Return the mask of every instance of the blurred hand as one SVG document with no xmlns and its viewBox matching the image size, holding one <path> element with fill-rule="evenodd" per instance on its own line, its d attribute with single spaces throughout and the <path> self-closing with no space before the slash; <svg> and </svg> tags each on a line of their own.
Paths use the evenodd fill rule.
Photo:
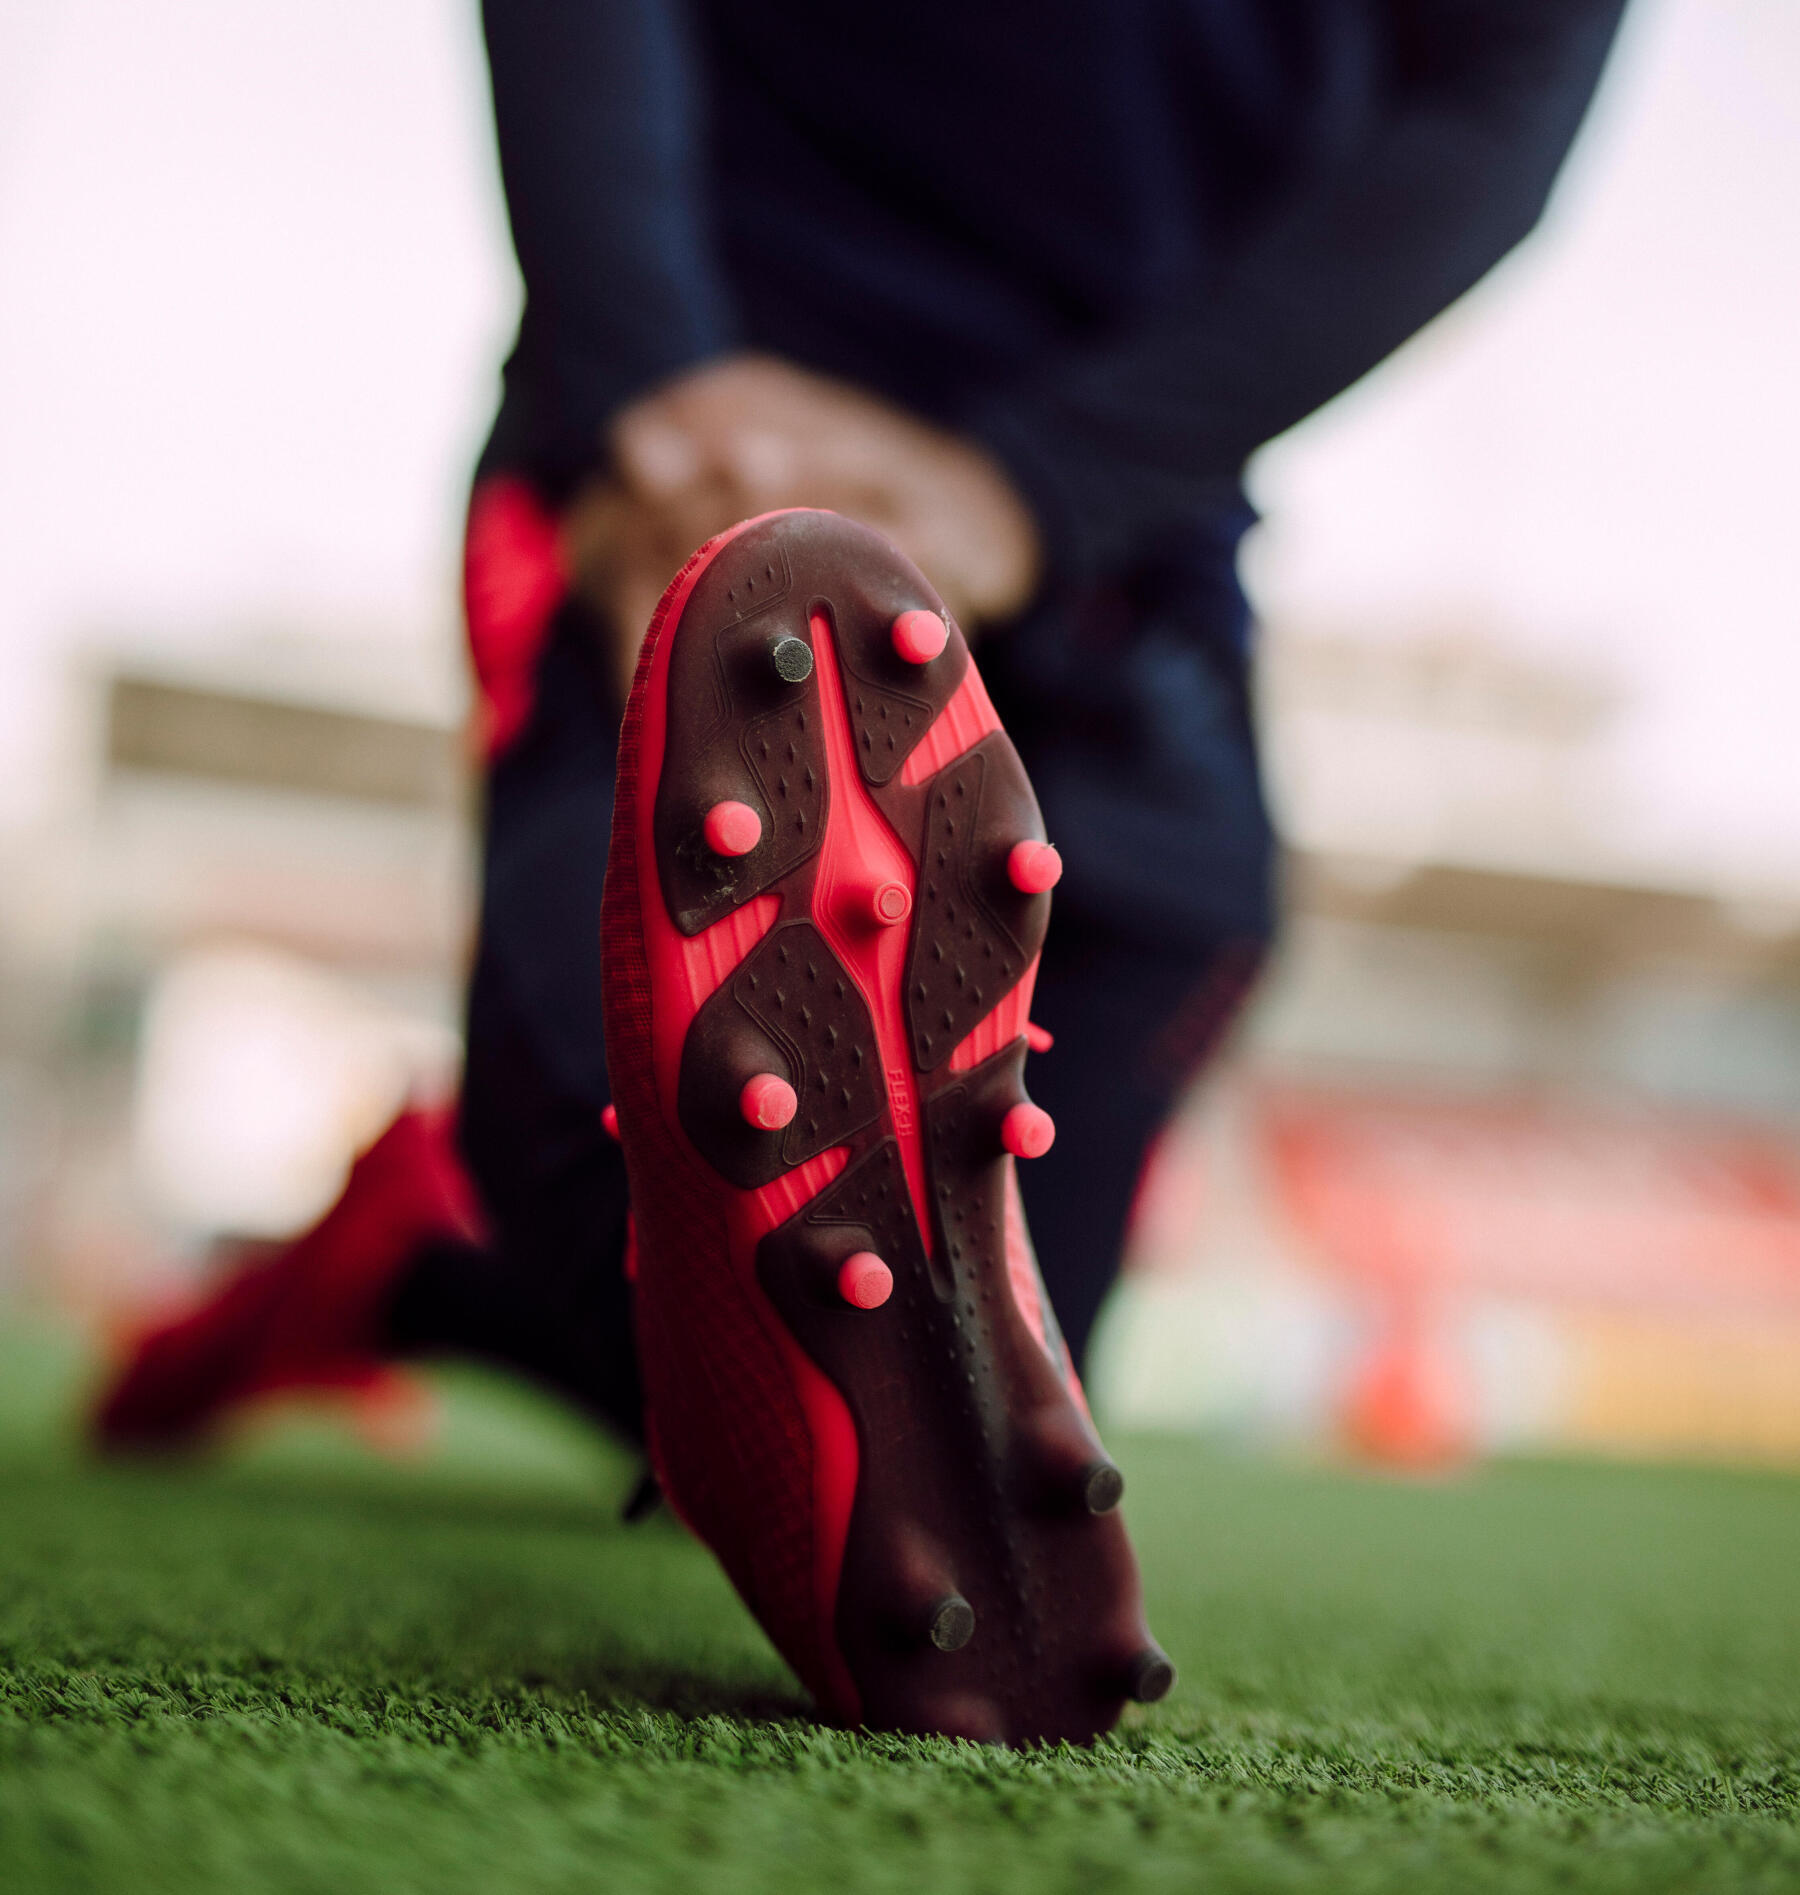
<svg viewBox="0 0 1800 1895">
<path fill-rule="evenodd" d="M 564 516 L 565 549 L 576 583 L 615 628 L 620 676 L 628 684 L 643 631 L 662 591 L 686 556 L 711 535 L 751 515 L 787 506 L 824 506 L 858 519 L 888 536 L 925 572 L 966 631 L 1019 611 L 1036 587 L 1041 557 L 1032 516 L 998 464 L 976 445 L 908 414 L 863 390 L 771 357 L 743 354 L 707 363 L 635 402 L 616 417 L 610 436 L 613 471 L 582 490 Z"/>
</svg>

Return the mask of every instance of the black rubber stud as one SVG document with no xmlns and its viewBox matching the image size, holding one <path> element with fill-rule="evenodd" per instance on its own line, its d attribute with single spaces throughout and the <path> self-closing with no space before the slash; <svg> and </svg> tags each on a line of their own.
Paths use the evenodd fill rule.
<svg viewBox="0 0 1800 1895">
<path fill-rule="evenodd" d="M 809 678 L 814 667 L 814 654 L 808 642 L 792 635 L 783 635 L 776 640 L 770 650 L 770 659 L 774 672 L 781 681 L 790 684 L 798 684 Z"/>
<path fill-rule="evenodd" d="M 1128 1674 L 1127 1695 L 1134 1701 L 1147 1704 L 1157 1702 L 1167 1695 L 1175 1681 L 1175 1669 L 1166 1654 L 1152 1645 L 1139 1653 L 1131 1662 Z"/>
<path fill-rule="evenodd" d="M 1090 1515 L 1101 1515 L 1111 1512 L 1123 1497 L 1124 1479 L 1119 1469 L 1109 1461 L 1102 1459 L 1093 1462 L 1082 1471 L 1081 1490 L 1083 1504 Z"/>
<path fill-rule="evenodd" d="M 958 1594 L 950 1594 L 937 1602 L 932 1611 L 929 1624 L 929 1640 L 938 1650 L 948 1653 L 959 1651 L 968 1644 L 975 1631 L 975 1615 L 968 1601 Z"/>
</svg>

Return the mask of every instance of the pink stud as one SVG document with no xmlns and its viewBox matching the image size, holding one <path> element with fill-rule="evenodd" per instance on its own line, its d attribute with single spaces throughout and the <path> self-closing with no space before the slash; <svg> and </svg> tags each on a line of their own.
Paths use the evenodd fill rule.
<svg viewBox="0 0 1800 1895">
<path fill-rule="evenodd" d="M 1009 878 L 1020 892 L 1030 895 L 1045 893 L 1054 887 L 1060 879 L 1063 867 L 1059 852 L 1050 844 L 1033 841 L 1022 841 L 1015 844 L 1009 853 L 1007 863 Z"/>
<path fill-rule="evenodd" d="M 620 1136 L 618 1126 L 618 1118 L 616 1106 L 610 1103 L 602 1108 L 601 1119 L 602 1128 L 608 1137 L 617 1142 Z"/>
<path fill-rule="evenodd" d="M 904 661 L 914 664 L 925 664 L 940 656 L 948 643 L 948 629 L 941 615 L 927 610 L 917 609 L 901 613 L 893 623 L 891 632 L 894 649 Z"/>
<path fill-rule="evenodd" d="M 889 1266 L 873 1252 L 860 1251 L 847 1258 L 838 1270 L 837 1285 L 839 1292 L 845 1302 L 858 1309 L 873 1309 L 885 1304 L 893 1291 L 893 1277 Z"/>
<path fill-rule="evenodd" d="M 1036 1054 L 1047 1053 L 1054 1046 L 1054 1036 L 1046 1029 L 1033 1022 L 1027 1021 L 1024 1032 L 1030 1052 Z"/>
<path fill-rule="evenodd" d="M 734 858 L 744 856 L 757 847 L 762 835 L 761 819 L 753 807 L 738 801 L 722 801 L 711 808 L 704 819 L 703 832 L 708 845 L 717 855 Z"/>
<path fill-rule="evenodd" d="M 1016 1158 L 1039 1158 L 1049 1151 L 1055 1139 L 1055 1125 L 1050 1115 L 1043 1108 L 1028 1102 L 1022 1102 L 1010 1108 L 1004 1116 L 1001 1127 L 1001 1141 L 1005 1149 Z"/>
<path fill-rule="evenodd" d="M 904 922 L 912 911 L 912 896 L 903 882 L 890 881 L 881 884 L 871 891 L 869 899 L 869 911 L 874 922 L 882 926 L 892 926 Z"/>
<path fill-rule="evenodd" d="M 739 1096 L 740 1110 L 746 1122 L 756 1129 L 775 1130 L 786 1127 L 795 1117 L 798 1105 L 796 1091 L 787 1081 L 772 1073 L 758 1073 L 745 1082 Z"/>
</svg>

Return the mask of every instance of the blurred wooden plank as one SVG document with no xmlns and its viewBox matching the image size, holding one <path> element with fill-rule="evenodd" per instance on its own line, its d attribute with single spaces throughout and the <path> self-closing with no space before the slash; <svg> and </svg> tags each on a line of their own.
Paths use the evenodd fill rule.
<svg viewBox="0 0 1800 1895">
<path fill-rule="evenodd" d="M 1285 889 L 1290 911 L 1381 927 L 1519 941 L 1605 964 L 1634 959 L 1673 960 L 1788 980 L 1800 975 L 1800 910 L 1752 912 L 1700 891 L 1583 880 L 1464 864 L 1426 863 L 1409 866 L 1354 862 L 1312 852 L 1295 852 L 1286 860 Z"/>
<path fill-rule="evenodd" d="M 466 773 L 456 732 L 423 723 L 234 693 L 130 674 L 114 676 L 108 688 L 106 758 L 110 769 L 175 775 L 431 810 L 458 810 L 466 803 Z"/>
<path fill-rule="evenodd" d="M 1522 941 L 1599 964 L 1646 958 L 1681 960 L 1759 978 L 1800 979 L 1800 912 L 1751 916 L 1703 891 L 1582 880 L 1467 864 L 1362 862 L 1313 851 L 1294 851 L 1288 858 L 1285 880 L 1289 912 L 1393 928 Z M 106 756 L 110 768 L 454 814 L 467 808 L 470 778 L 456 732 L 438 725 L 127 673 L 109 684 Z"/>
</svg>

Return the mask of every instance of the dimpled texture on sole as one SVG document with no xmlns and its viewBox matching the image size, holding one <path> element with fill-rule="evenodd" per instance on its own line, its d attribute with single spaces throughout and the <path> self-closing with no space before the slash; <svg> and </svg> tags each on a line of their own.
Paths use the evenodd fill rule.
<svg viewBox="0 0 1800 1895">
<path fill-rule="evenodd" d="M 1052 1128 L 1024 1094 L 1028 1009 L 1050 896 L 1014 867 L 1046 841 L 1035 799 L 956 629 L 924 578 L 880 537 L 832 513 L 788 512 L 746 524 L 695 556 L 654 620 L 627 715 L 605 926 L 609 1037 L 636 1222 L 636 1282 L 653 1454 L 673 1505 L 708 1542 L 827 1713 L 867 1725 L 1004 1742 L 1087 1741 L 1112 1725 L 1128 1698 L 1160 1696 L 1174 1675 L 1144 1626 L 1137 1569 L 1116 1505 L 1123 1484 L 1098 1441 L 1031 1257 L 1012 1166 L 1047 1147 Z M 760 827 L 748 849 L 709 846 L 708 816 L 725 803 L 753 811 Z M 792 1113 L 751 1111 L 746 1102 L 792 1089 Z"/>
</svg>

